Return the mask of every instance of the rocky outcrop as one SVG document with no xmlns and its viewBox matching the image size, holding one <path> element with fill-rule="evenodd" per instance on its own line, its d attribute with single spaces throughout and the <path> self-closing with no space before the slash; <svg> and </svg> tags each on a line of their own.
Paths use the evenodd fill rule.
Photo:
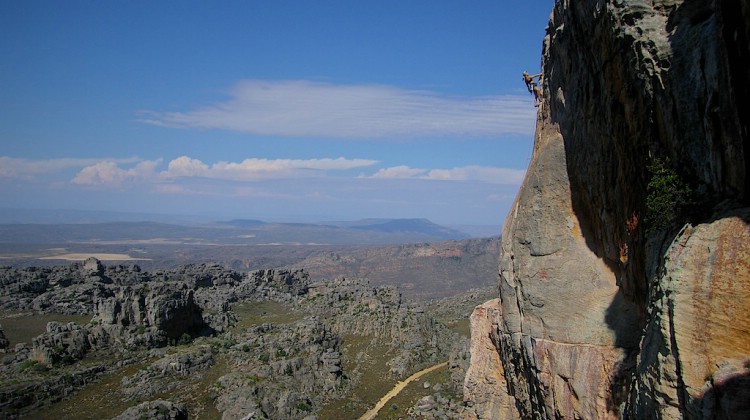
<svg viewBox="0 0 750 420">
<path fill-rule="evenodd" d="M 395 354 L 388 362 L 390 368 L 388 373 L 396 377 L 405 378 L 408 372 L 420 365 L 440 362 L 440 354 L 447 354 L 451 351 L 452 341 L 447 331 L 439 327 L 434 319 L 425 315 L 423 308 L 404 303 L 398 290 L 394 287 L 372 287 L 367 280 L 338 278 L 333 280 L 309 284 L 310 305 L 306 305 L 306 310 L 326 319 L 330 324 L 333 331 L 341 335 L 373 336 L 380 342 L 393 349 Z M 434 331 L 430 334 L 415 333 L 415 332 Z"/>
<path fill-rule="evenodd" d="M 271 269 L 269 270 L 258 270 L 251 273 L 249 278 L 259 287 L 268 284 L 274 285 L 273 289 L 278 290 L 293 295 L 302 295 L 308 292 L 308 277 L 303 270 L 286 270 L 282 269 L 278 270 Z"/>
<path fill-rule="evenodd" d="M 9 342 L 5 335 L 5 334 L 1 324 L 0 327 L 0 350 L 4 350 L 8 348 L 10 343 Z"/>
<path fill-rule="evenodd" d="M 477 362 L 504 376 L 508 393 L 515 398 L 515 416 L 525 418 L 691 417 L 720 418 L 728 409 L 741 417 L 750 414 L 746 395 L 747 361 L 750 356 L 750 322 L 744 310 L 750 302 L 750 258 L 747 247 L 750 158 L 750 107 L 745 99 L 750 93 L 750 43 L 750 7 L 747 2 L 676 0 L 653 1 L 631 0 L 578 2 L 556 1 L 543 46 L 543 102 L 539 108 L 533 156 L 526 177 L 504 226 L 500 262 L 500 321 L 497 327 L 477 324 L 474 334 L 498 334 L 495 346 L 500 362 L 478 356 Z M 477 415 L 488 418 L 496 409 L 490 405 Z"/>
<path fill-rule="evenodd" d="M 515 399 L 507 392 L 507 386 L 498 351 L 499 345 L 498 326 L 502 320 L 502 315 L 499 299 L 494 299 L 476 307 L 470 318 L 472 334 L 470 351 L 471 357 L 471 362 L 465 376 L 464 389 L 465 401 L 470 404 L 465 415 L 475 417 L 481 414 L 484 418 L 496 420 L 511 418 L 515 417 Z"/>
<path fill-rule="evenodd" d="M 184 283 L 180 282 L 153 282 L 134 286 L 120 287 L 112 290 L 104 296 L 98 296 L 96 300 L 96 315 L 94 319 L 104 326 L 132 327 L 141 329 L 152 328 L 169 339 L 176 340 L 184 334 L 191 336 L 201 335 L 203 329 L 207 328 L 202 316 L 202 309 L 194 300 L 194 290 Z"/>
<path fill-rule="evenodd" d="M 131 376 L 124 377 L 121 382 L 121 391 L 128 400 L 148 398 L 159 393 L 164 393 L 185 385 L 176 379 L 194 375 L 199 377 L 207 369 L 216 363 L 211 346 L 198 346 L 198 347 L 163 357 L 137 373 Z"/>
<path fill-rule="evenodd" d="M 217 395 L 216 406 L 223 414 L 223 419 L 260 418 L 303 418 L 308 415 L 325 400 L 341 396 L 348 389 L 343 385 L 345 377 L 341 364 L 341 339 L 315 316 L 287 325 L 264 325 L 252 328 L 245 332 L 229 357 L 232 367 L 229 373 L 219 378 L 215 386 Z"/>
<path fill-rule="evenodd" d="M 186 420 L 189 418 L 185 406 L 180 404 L 175 404 L 171 402 L 162 400 L 150 401 L 142 403 L 130 408 L 115 418 L 115 420 L 139 420 L 143 419 L 162 420 Z"/>
<path fill-rule="evenodd" d="M 8 280 L 0 288 L 0 297 L 31 315 L 33 302 L 43 295 L 51 302 L 78 301 L 94 315 L 84 326 L 73 322 L 48 322 L 44 333 L 32 339 L 32 347 L 20 342 L 13 350 L 5 349 L 0 367 L 0 416 L 12 417 L 37 414 L 43 407 L 66 397 L 77 399 L 75 392 L 84 386 L 108 394 L 100 399 L 114 404 L 110 407 L 87 406 L 86 410 L 100 410 L 128 405 L 158 396 L 170 401 L 143 403 L 123 413 L 121 418 L 179 418 L 184 414 L 191 417 L 254 418 L 314 418 L 316 412 L 334 401 L 349 401 L 354 391 L 371 380 L 371 368 L 394 382 L 423 367 L 450 359 L 451 376 L 461 376 L 468 349 L 457 345 L 456 335 L 417 304 L 404 301 L 395 287 L 372 287 L 367 281 L 342 278 L 310 282 L 306 271 L 286 269 L 263 270 L 242 274 L 211 264 L 195 264 L 166 271 L 142 272 L 136 267 L 106 267 L 94 260 L 64 268 L 38 269 L 0 268 L 0 276 Z M 427 418 L 456 418 L 460 405 L 452 383 L 432 389 L 431 396 L 417 405 L 418 415 Z M 62 275 L 70 275 L 69 281 L 49 281 Z M 360 361 L 378 358 L 377 365 Z M 40 284 L 39 288 L 18 287 L 29 284 Z M 175 408 L 184 403 L 188 410 Z M 372 348 L 376 357 L 367 354 Z M 12 316 L 3 322 L 14 322 Z"/>
<path fill-rule="evenodd" d="M 109 287 L 138 284 L 151 279 L 136 266 L 121 266 L 105 267 L 96 258 L 90 258 L 81 263 L 77 262 L 68 266 L 56 267 L 34 267 L 20 268 L 4 267 L 0 268 L 0 308 L 12 310 L 32 310 L 36 312 L 52 312 L 68 314 L 92 314 L 95 294 Z"/>
<path fill-rule="evenodd" d="M 20 410 L 27 410 L 57 401 L 76 392 L 80 388 L 99 379 L 105 368 L 100 366 L 95 366 L 71 373 L 62 375 L 44 375 L 36 381 L 12 382 L 0 388 L 0 412 L 4 418 L 15 418 Z M 29 370 L 43 365 L 36 362 L 22 372 L 29 377 Z"/>
<path fill-rule="evenodd" d="M 34 360 L 47 365 L 51 365 L 61 363 L 70 363 L 76 360 L 82 359 L 92 346 L 89 331 L 82 326 L 74 323 L 61 324 L 56 322 L 48 322 L 46 333 L 36 337 L 32 341 L 33 349 L 31 357 Z"/>
</svg>

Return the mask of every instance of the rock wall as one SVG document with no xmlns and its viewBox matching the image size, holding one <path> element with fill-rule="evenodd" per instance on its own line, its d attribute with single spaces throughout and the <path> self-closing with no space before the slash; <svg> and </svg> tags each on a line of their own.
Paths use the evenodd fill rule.
<svg viewBox="0 0 750 420">
<path fill-rule="evenodd" d="M 513 418 L 516 413 L 514 398 L 508 394 L 501 362 L 497 348 L 499 348 L 498 326 L 502 316 L 499 299 L 494 299 L 476 307 L 470 318 L 470 322 L 472 331 L 482 331 L 486 334 L 472 334 L 470 350 L 471 362 L 466 373 L 466 378 L 464 387 L 465 401 L 469 403 L 467 410 L 467 415 L 476 416 L 481 412 L 484 418 L 495 420 Z"/>
<path fill-rule="evenodd" d="M 495 347 L 500 365 L 473 370 L 502 372 L 506 382 L 501 385 L 515 401 L 516 418 L 645 418 L 656 417 L 721 418 L 729 413 L 743 418 L 750 415 L 749 375 L 750 357 L 750 277 L 748 183 L 750 172 L 750 73 L 750 2 L 729 0 L 624 0 L 556 1 L 543 45 L 541 85 L 544 99 L 539 109 L 533 157 L 514 205 L 505 221 L 500 258 L 500 320 L 496 328 L 487 322 L 475 325 L 471 335 L 498 336 Z M 493 394 L 481 391 L 481 381 L 467 374 L 467 396 Z M 477 417 L 492 418 L 494 408 L 477 409 Z M 486 356 L 475 363 L 492 364 Z"/>
</svg>

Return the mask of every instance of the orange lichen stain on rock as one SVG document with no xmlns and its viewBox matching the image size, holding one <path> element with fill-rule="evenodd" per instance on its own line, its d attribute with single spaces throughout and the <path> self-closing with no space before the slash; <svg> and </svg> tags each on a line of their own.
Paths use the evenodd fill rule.
<svg viewBox="0 0 750 420">
<path fill-rule="evenodd" d="M 583 238 L 583 235 L 579 224 L 576 217 L 575 219 L 574 217 L 574 222 L 571 231 L 571 233 L 574 237 L 579 238 Z"/>
<path fill-rule="evenodd" d="M 543 269 L 538 271 L 532 276 L 532 278 L 542 280 L 547 280 L 549 277 L 548 271 Z"/>
<path fill-rule="evenodd" d="M 618 241 L 619 255 L 619 259 L 622 265 L 628 264 L 627 263 L 629 258 L 628 255 L 628 247 L 627 243 L 620 241 Z"/>
<path fill-rule="evenodd" d="M 573 209 L 571 205 L 568 209 L 566 216 L 567 218 L 567 224 L 570 230 L 571 236 L 574 238 L 582 240 L 584 239 L 578 218 Z"/>
<path fill-rule="evenodd" d="M 712 271 L 712 283 L 707 296 L 708 300 L 713 303 L 712 313 L 719 316 L 727 334 L 716 339 L 726 340 L 726 344 L 737 350 L 742 350 L 742 354 L 746 356 L 750 351 L 750 312 L 746 309 L 750 299 L 750 227 L 739 218 L 733 217 L 727 221 L 727 227 L 721 231 L 717 241 L 713 266 L 717 268 Z"/>
<path fill-rule="evenodd" d="M 637 213 L 638 212 L 633 212 L 630 218 L 626 219 L 625 223 L 626 227 L 628 233 L 631 234 L 635 231 L 638 226 L 639 221 L 639 217 Z"/>
</svg>

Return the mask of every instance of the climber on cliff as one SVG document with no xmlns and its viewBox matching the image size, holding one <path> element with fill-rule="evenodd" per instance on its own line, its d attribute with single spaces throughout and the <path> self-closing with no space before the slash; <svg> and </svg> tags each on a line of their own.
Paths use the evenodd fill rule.
<svg viewBox="0 0 750 420">
<path fill-rule="evenodd" d="M 527 71 L 522 72 L 522 77 L 526 85 L 529 92 L 530 93 L 534 93 L 533 88 L 538 85 L 537 84 L 534 80 L 534 78 L 540 77 L 541 73 L 533 75 L 529 75 Z"/>
<path fill-rule="evenodd" d="M 537 107 L 541 105 L 542 101 L 542 94 L 540 86 L 534 85 L 533 89 L 534 101 L 534 106 Z"/>
</svg>

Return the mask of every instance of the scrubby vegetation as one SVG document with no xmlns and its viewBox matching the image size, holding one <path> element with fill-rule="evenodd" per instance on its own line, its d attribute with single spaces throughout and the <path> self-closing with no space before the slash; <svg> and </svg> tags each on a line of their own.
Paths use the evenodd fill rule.
<svg viewBox="0 0 750 420">
<path fill-rule="evenodd" d="M 686 215 L 687 208 L 691 203 L 692 190 L 672 167 L 669 159 L 654 158 L 648 167 L 650 177 L 647 187 L 647 209 L 646 222 L 649 229 L 654 230 L 662 230 L 677 222 Z"/>
</svg>

